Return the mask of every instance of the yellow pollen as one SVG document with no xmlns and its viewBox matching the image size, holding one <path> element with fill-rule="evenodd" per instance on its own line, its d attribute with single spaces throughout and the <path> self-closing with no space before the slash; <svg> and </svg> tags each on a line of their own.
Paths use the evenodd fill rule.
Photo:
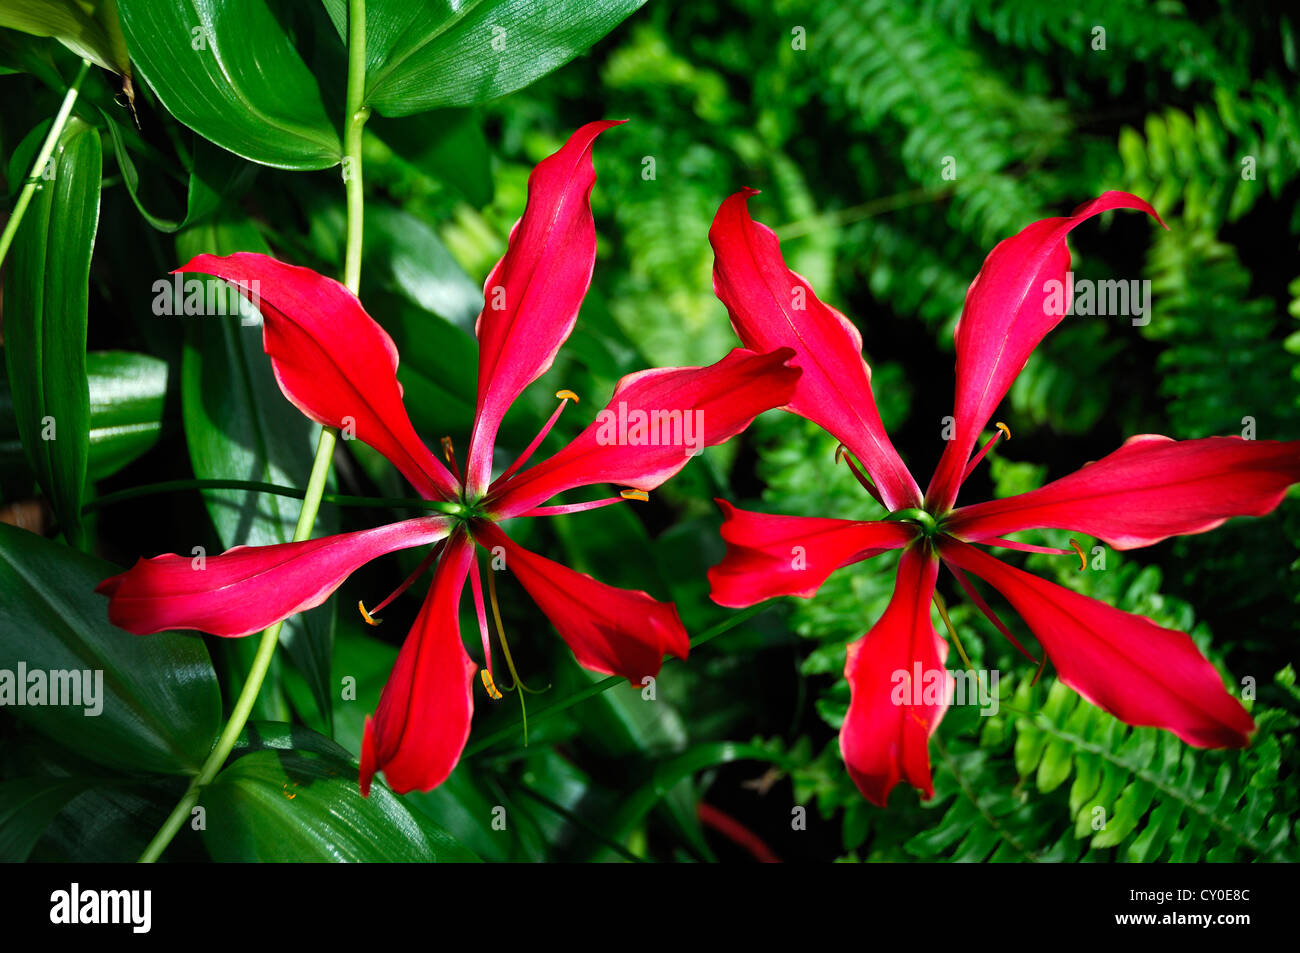
<svg viewBox="0 0 1300 953">
<path fill-rule="evenodd" d="M 1087 565 L 1085 556 L 1079 544 L 1073 539 L 1071 539 L 1070 544 L 1080 559 L 1080 571 L 1085 570 Z"/>
<path fill-rule="evenodd" d="M 1002 431 L 1005 435 L 1006 440 L 1011 440 L 1011 432 L 1008 426 L 1000 421 L 995 423 L 996 428 Z"/>
<path fill-rule="evenodd" d="M 556 398 L 573 400 L 576 403 L 580 402 L 578 396 L 572 391 L 567 389 L 558 391 L 554 394 Z"/>
<path fill-rule="evenodd" d="M 360 613 L 366 623 L 371 626 L 377 626 L 381 624 L 383 620 L 373 618 L 364 605 L 363 601 L 359 600 L 358 607 Z"/>
<path fill-rule="evenodd" d="M 648 501 L 648 494 L 646 491 L 631 489 L 625 489 L 619 492 L 621 497 L 628 500 L 635 500 L 643 502 Z"/>
<path fill-rule="evenodd" d="M 441 438 L 441 445 L 445 459 L 450 463 L 454 457 L 454 449 L 452 441 L 448 435 Z"/>
<path fill-rule="evenodd" d="M 504 697 L 496 686 L 489 670 L 485 668 L 480 670 L 480 674 L 482 682 L 490 698 L 498 700 Z"/>
<path fill-rule="evenodd" d="M 836 447 L 834 459 L 836 464 L 840 463 L 846 451 L 846 446 L 842 443 Z"/>
</svg>

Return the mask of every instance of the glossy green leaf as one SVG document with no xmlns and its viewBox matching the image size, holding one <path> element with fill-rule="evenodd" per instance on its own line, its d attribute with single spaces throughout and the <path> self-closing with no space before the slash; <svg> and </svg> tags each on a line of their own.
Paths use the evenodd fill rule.
<svg viewBox="0 0 1300 953">
<path fill-rule="evenodd" d="M 110 71 L 130 76 L 130 63 L 118 19 L 115 0 L 100 0 L 92 5 L 71 0 L 0 0 L 0 27 L 11 28 L 36 36 L 53 37 L 79 55 Z"/>
<path fill-rule="evenodd" d="M 0 862 L 9 863 L 24 862 L 50 823 L 71 800 L 92 783 L 81 779 L 59 778 L 21 778 L 0 782 Z"/>
<path fill-rule="evenodd" d="M 168 374 L 167 363 L 147 355 L 123 351 L 90 352 L 86 355 L 90 415 L 88 477 L 91 482 L 113 474 L 140 457 L 155 445 L 161 433 Z M 9 386 L 6 377 L 0 380 L 0 474 L 28 467 L 23 454 Z"/>
<path fill-rule="evenodd" d="M 367 102 L 387 116 L 404 116 L 438 107 L 472 105 L 493 100 L 521 88 L 560 67 L 590 47 L 644 4 L 645 0 L 480 0 L 463 3 L 444 2 L 416 4 L 403 0 L 369 0 L 366 9 L 367 59 Z"/>
<path fill-rule="evenodd" d="M 202 136 L 251 161 L 274 167 L 299 170 L 330 168 L 341 160 L 341 144 L 317 83 L 299 55 L 288 33 L 264 0 L 120 0 L 120 12 L 127 43 L 139 71 L 171 114 Z"/>
<path fill-rule="evenodd" d="M 376 782 L 368 799 L 360 795 L 357 764 L 347 753 L 321 738 L 313 750 L 276 748 L 245 754 L 224 770 L 203 795 L 208 819 L 203 839 L 214 859 L 220 862 L 310 861 L 358 862 L 472 862 L 478 858 L 422 815 L 411 811 L 383 785 Z"/>
<path fill-rule="evenodd" d="M 117 567 L 26 531 L 0 524 L 0 693 L 7 682 L 15 697 L 5 701 L 6 710 L 90 761 L 133 772 L 187 773 L 198 770 L 220 729 L 220 701 L 215 674 L 202 639 L 191 635 L 168 633 L 140 637 L 123 631 L 108 623 L 105 597 L 93 591 L 100 581 L 120 571 Z M 69 677 L 50 678 L 49 672 L 80 673 L 81 705 L 50 704 L 58 687 L 60 702 L 78 700 Z M 45 673 L 44 704 L 33 704 L 38 672 Z M 23 704 L 19 704 L 22 671 L 27 673 Z"/>
<path fill-rule="evenodd" d="M 377 206 L 367 211 L 366 258 L 373 273 L 385 279 L 408 300 L 458 328 L 466 335 L 473 335 L 476 320 L 484 305 L 483 288 L 467 275 L 428 224 L 410 213 L 385 206 Z M 452 337 L 445 328 L 440 336 Z M 438 334 L 437 328 L 430 327 L 430 334 Z M 440 346 L 429 342 L 429 350 Z"/>
<path fill-rule="evenodd" d="M 87 364 L 90 416 L 89 478 L 93 481 L 115 473 L 145 453 L 155 445 L 160 435 L 168 380 L 168 366 L 166 362 L 148 355 L 122 351 L 106 351 L 87 353 Z"/>
<path fill-rule="evenodd" d="M 309 477 L 320 427 L 303 415 L 281 394 L 262 346 L 261 328 L 238 314 L 184 317 L 191 323 L 182 362 L 182 417 L 194 475 L 202 479 L 238 479 L 304 487 Z M 204 494 L 205 503 L 224 547 L 273 544 L 291 540 L 301 505 L 297 499 L 242 491 L 217 491 Z M 330 599 L 324 605 L 290 618 L 281 630 L 281 642 L 308 682 L 328 725 L 332 696 L 327 685 L 335 603 Z M 248 221 L 221 216 L 177 234 L 178 261 L 184 262 L 201 253 L 225 255 L 240 251 L 271 252 L 260 235 Z M 316 536 L 337 530 L 336 514 L 327 508 L 317 520 Z M 203 275 L 187 278 L 204 281 Z"/>
<path fill-rule="evenodd" d="M 88 464 L 90 416 L 85 357 L 90 262 L 98 223 L 102 158 L 98 132 L 75 118 L 66 125 L 47 170 L 49 175 L 33 198 L 15 239 L 5 295 L 5 356 L 18 426 L 25 451 L 68 539 L 78 545 L 83 543 L 80 512 Z"/>
</svg>

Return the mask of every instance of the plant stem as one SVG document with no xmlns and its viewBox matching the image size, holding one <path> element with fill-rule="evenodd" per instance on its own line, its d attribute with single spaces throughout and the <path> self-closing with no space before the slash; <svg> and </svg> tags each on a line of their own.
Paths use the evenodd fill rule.
<svg viewBox="0 0 1300 953">
<path fill-rule="evenodd" d="M 363 103 L 365 75 L 365 0 L 349 0 L 349 70 L 346 107 L 347 125 L 344 143 L 343 172 L 347 201 L 347 232 L 343 283 L 356 295 L 359 290 L 363 225 L 363 196 L 361 172 L 361 132 L 370 110 Z M 140 857 L 140 862 L 155 862 L 178 831 L 200 798 L 202 789 L 214 780 L 244 728 L 269 668 L 283 624 L 282 620 L 263 631 L 255 658 L 225 728 L 207 759 L 178 804 Z M 321 431 L 313 464 L 292 541 L 309 539 L 323 496 L 336 441 L 337 430 L 325 426 Z"/>
<path fill-rule="evenodd" d="M 255 481 L 212 479 L 183 479 L 141 485 L 114 492 L 88 501 L 81 506 L 83 514 L 133 499 L 164 493 L 191 490 L 246 490 L 305 500 L 306 490 L 294 487 Z M 378 508 L 405 508 L 422 509 L 457 516 L 465 510 L 460 503 L 404 497 L 367 497 L 323 492 L 320 502 L 343 506 L 360 506 Z"/>
<path fill-rule="evenodd" d="M 346 125 L 344 143 L 343 173 L 347 204 L 348 239 L 345 257 L 344 283 L 354 294 L 358 294 L 361 266 L 364 205 L 362 170 L 362 132 L 370 113 L 369 107 L 364 104 L 365 84 L 365 0 L 349 0 L 348 80 L 346 98 Z"/>
<path fill-rule="evenodd" d="M 50 130 L 33 164 L 32 171 L 22 189 L 7 223 L 0 237 L 0 265 L 3 263 L 27 208 L 38 185 L 37 180 L 41 175 L 46 163 L 52 155 L 77 99 L 80 87 L 92 65 L 90 61 L 83 59 L 75 79 L 67 91 L 62 104 L 52 123 Z"/>
</svg>

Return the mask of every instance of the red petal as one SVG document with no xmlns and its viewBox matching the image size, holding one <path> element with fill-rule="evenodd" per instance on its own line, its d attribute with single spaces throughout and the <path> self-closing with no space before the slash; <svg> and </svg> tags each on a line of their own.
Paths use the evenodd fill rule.
<svg viewBox="0 0 1300 953">
<path fill-rule="evenodd" d="M 271 361 L 276 380 L 286 397 L 308 417 L 327 426 L 347 429 L 389 459 L 425 498 L 457 499 L 458 484 L 415 434 L 404 407 L 396 372 L 399 357 L 390 336 L 365 312 L 356 297 L 341 284 L 304 267 L 292 266 L 257 253 L 239 253 L 225 257 L 199 255 L 177 271 L 211 274 L 236 284 L 263 314 L 263 346 Z"/>
<path fill-rule="evenodd" d="M 608 404 L 576 439 L 548 459 L 516 475 L 493 490 L 490 508 L 501 518 L 520 514 L 564 490 L 596 483 L 613 483 L 648 491 L 659 486 L 678 471 L 705 446 L 723 443 L 747 427 L 756 415 L 788 400 L 800 372 L 784 364 L 793 355 L 789 348 L 761 355 L 737 348 L 713 366 L 650 369 L 623 377 Z M 645 425 L 638 428 L 638 413 L 645 415 Z"/>
<path fill-rule="evenodd" d="M 446 779 L 456 765 L 468 737 L 473 710 L 472 684 L 477 667 L 465 651 L 460 637 L 458 605 L 475 548 L 467 536 L 458 534 L 449 541 L 436 569 L 431 588 L 385 686 L 374 717 L 366 720 L 359 786 L 367 797 L 373 775 L 382 770 L 390 787 L 397 793 L 431 789 Z"/>
<path fill-rule="evenodd" d="M 394 551 L 432 543 L 445 537 L 452 523 L 444 517 L 427 517 L 390 524 L 374 529 L 302 541 L 255 547 L 237 546 L 218 556 L 203 557 L 203 569 L 196 568 L 196 557 L 167 554 L 140 560 L 128 571 L 104 580 L 95 590 L 109 596 L 108 614 L 111 623 L 139 635 L 174 629 L 195 629 L 227 637 L 249 635 L 289 616 L 321 604 L 355 569 L 375 558 Z"/>
<path fill-rule="evenodd" d="M 944 560 L 980 576 L 1001 592 L 1028 625 L 1057 668 L 1061 681 L 1095 704 L 1129 724 L 1165 728 L 1187 742 L 1200 747 L 1244 746 L 1255 728 L 1251 717 L 1226 690 L 1216 668 L 1199 653 L 1189 635 L 1161 627 L 1144 617 L 1127 613 L 1015 568 L 971 546 L 946 538 L 939 546 Z"/>
<path fill-rule="evenodd" d="M 850 774 L 864 796 L 875 805 L 885 808 L 890 791 L 902 779 L 929 797 L 934 796 L 927 743 L 946 710 L 953 682 L 943 665 L 948 649 L 931 624 L 930 609 L 939 564 L 919 547 L 909 547 L 901 555 L 894 595 L 885 613 L 865 637 L 849 645 L 845 673 L 851 689 L 851 703 L 840 733 L 840 748 Z"/>
<path fill-rule="evenodd" d="M 881 422 L 870 386 L 870 370 L 862 357 L 861 335 L 843 314 L 820 301 L 806 280 L 786 267 L 775 233 L 750 218 L 746 202 L 757 190 L 745 189 L 723 201 L 709 233 L 715 254 L 714 291 L 729 310 L 732 325 L 746 347 L 762 352 L 788 346 L 796 351 L 795 365 L 804 371 L 787 409 L 819 424 L 848 447 L 872 476 L 890 510 L 920 505 L 921 492 L 892 445 Z"/>
<path fill-rule="evenodd" d="M 727 545 L 727 556 L 708 572 L 712 599 L 720 605 L 739 609 L 773 597 L 793 595 L 811 598 L 832 572 L 845 565 L 905 546 L 917 534 L 904 523 L 859 521 L 777 515 L 741 510 L 722 500 L 716 500 L 725 517 L 720 532 Z"/>
<path fill-rule="evenodd" d="M 530 175 L 527 208 L 511 232 L 508 248 L 485 282 L 485 306 L 476 325 L 480 346 L 476 421 L 467 465 L 466 487 L 473 498 L 490 484 L 494 443 L 503 416 L 524 388 L 549 369 L 558 350 L 570 333 L 591 280 L 596 251 L 595 227 L 590 207 L 590 194 L 596 178 L 591 156 L 592 145 L 599 134 L 622 121 L 597 121 L 579 128 L 561 149 L 538 164 Z"/>
<path fill-rule="evenodd" d="M 955 510 L 944 528 L 953 535 L 972 543 L 1024 529 L 1053 528 L 1073 530 L 1098 537 L 1119 550 L 1149 545 L 1173 536 L 1207 532 L 1233 516 L 1266 514 L 1275 508 L 1285 495 L 1288 486 L 1300 481 L 1300 442 L 1257 441 L 1225 436 L 1177 442 L 1159 435 L 1142 435 L 1131 438 L 1117 451 L 1035 491 Z"/>
<path fill-rule="evenodd" d="M 580 664 L 593 671 L 625 677 L 638 686 L 644 677 L 657 675 L 666 652 L 685 660 L 689 651 L 689 639 L 674 605 L 656 600 L 644 592 L 614 588 L 520 547 L 493 523 L 482 523 L 474 530 L 479 544 L 488 549 L 502 547 L 507 565 L 567 643 Z"/>
<path fill-rule="evenodd" d="M 993 248 L 969 289 L 955 335 L 956 355 L 955 437 L 948 442 L 925 496 L 935 513 L 948 510 L 956 498 L 965 468 L 983 428 L 1038 344 L 1065 314 L 1049 312 L 1049 281 L 1065 283 L 1071 260 L 1065 239 L 1072 229 L 1090 217 L 1114 208 L 1140 209 L 1161 221 L 1153 208 L 1143 200 L 1125 192 L 1109 191 L 1076 209 L 1072 216 L 1041 219 Z"/>
</svg>

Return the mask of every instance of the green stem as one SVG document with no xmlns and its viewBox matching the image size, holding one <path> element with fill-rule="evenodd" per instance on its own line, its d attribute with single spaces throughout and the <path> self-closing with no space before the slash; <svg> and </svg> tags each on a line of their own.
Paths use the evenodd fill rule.
<svg viewBox="0 0 1300 953">
<path fill-rule="evenodd" d="M 361 172 L 361 131 L 370 111 L 364 106 L 365 30 L 364 0 L 349 0 L 349 72 L 347 94 L 348 127 L 345 138 L 344 175 L 348 211 L 345 259 L 345 285 L 356 295 L 359 290 L 363 218 L 363 198 Z M 200 798 L 202 789 L 214 780 L 247 722 L 270 665 L 283 624 L 282 620 L 263 631 L 254 661 L 224 730 L 202 767 L 173 811 L 140 857 L 140 862 L 155 862 L 183 824 Z M 325 427 L 321 432 L 314 461 L 293 537 L 296 542 L 309 538 L 323 497 L 337 435 L 333 428 Z"/>
<path fill-rule="evenodd" d="M 52 155 L 72 110 L 79 93 L 79 89 L 91 66 L 90 60 L 84 60 L 72 84 L 67 91 L 62 104 L 52 123 L 50 130 L 34 162 L 31 174 L 19 195 L 11 215 L 0 237 L 0 265 L 3 263 L 27 208 L 38 185 L 38 180 L 46 163 Z"/>
<path fill-rule="evenodd" d="M 210 479 L 182 479 L 142 485 L 107 494 L 84 503 L 82 509 L 83 514 L 133 499 L 171 492 L 194 490 L 241 490 L 266 493 L 305 500 L 306 491 L 298 488 L 257 481 Z M 379 508 L 408 508 L 423 509 L 450 515 L 459 515 L 465 512 L 465 507 L 460 503 L 404 497 L 369 497 L 330 493 L 322 493 L 321 502 L 342 506 L 359 506 Z"/>
<path fill-rule="evenodd" d="M 362 170 L 362 132 L 370 113 L 369 107 L 364 104 L 365 86 L 365 0 L 349 0 L 349 57 L 344 146 L 343 173 L 347 205 L 348 239 L 345 257 L 344 282 L 354 294 L 358 294 L 361 268 L 364 204 Z"/>
</svg>

